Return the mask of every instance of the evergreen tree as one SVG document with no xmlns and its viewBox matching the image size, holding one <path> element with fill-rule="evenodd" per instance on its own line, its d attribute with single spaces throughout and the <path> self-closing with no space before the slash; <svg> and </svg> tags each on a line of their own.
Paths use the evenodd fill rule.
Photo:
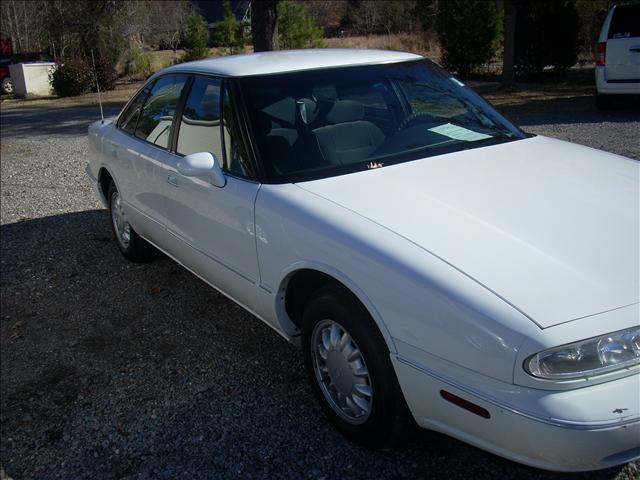
<svg viewBox="0 0 640 480">
<path fill-rule="evenodd" d="M 309 14 L 305 6 L 296 2 L 288 1 L 280 1 L 277 7 L 279 43 L 279 47 L 283 49 L 295 49 L 320 47 L 324 46 L 323 33 L 321 28 L 317 26 L 316 22 Z"/>
<path fill-rule="evenodd" d="M 223 20 L 217 24 L 214 37 L 216 45 L 227 48 L 230 54 L 233 54 L 243 50 L 244 45 L 243 28 L 234 15 L 230 0 L 223 0 Z"/>
<path fill-rule="evenodd" d="M 499 10 L 495 1 L 483 0 L 449 0 L 439 3 L 439 9 L 436 20 L 436 27 L 443 52 L 443 62 L 447 68 L 455 69 L 461 77 L 465 77 L 476 67 L 490 60 L 494 55 L 499 34 L 501 18 Z"/>
<path fill-rule="evenodd" d="M 579 47 L 579 38 L 581 26 L 580 14 L 577 10 L 575 0 L 520 0 L 518 4 L 518 11 L 515 30 L 515 62 L 519 70 L 541 73 L 546 66 L 552 66 L 557 69 L 569 68 L 576 63 Z"/>
<path fill-rule="evenodd" d="M 185 48 L 185 52 L 184 61 L 198 60 L 207 57 L 209 53 L 207 45 L 208 30 L 206 22 L 204 18 L 198 14 L 194 14 L 188 18 L 185 36 L 183 40 L 183 44 Z"/>
</svg>

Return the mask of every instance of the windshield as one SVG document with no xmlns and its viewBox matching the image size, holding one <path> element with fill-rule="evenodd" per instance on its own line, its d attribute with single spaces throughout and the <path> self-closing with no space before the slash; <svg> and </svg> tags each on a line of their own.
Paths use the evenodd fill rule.
<svg viewBox="0 0 640 480">
<path fill-rule="evenodd" d="M 525 134 L 502 117 L 479 96 L 429 60 L 420 60 L 393 64 L 347 67 L 245 77 L 239 80 L 248 110 L 254 137 L 269 181 L 275 183 L 303 181 L 332 176 L 404 162 L 455 151 L 525 138 Z"/>
</svg>

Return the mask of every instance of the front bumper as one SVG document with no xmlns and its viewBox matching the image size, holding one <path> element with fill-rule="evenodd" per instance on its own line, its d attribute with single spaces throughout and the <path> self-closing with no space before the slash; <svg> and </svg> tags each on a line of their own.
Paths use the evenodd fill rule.
<svg viewBox="0 0 640 480">
<path fill-rule="evenodd" d="M 486 377 L 471 382 L 468 371 L 454 380 L 450 369 L 444 374 L 392 354 L 392 362 L 407 402 L 417 423 L 422 427 L 442 432 L 478 447 L 514 461 L 542 469 L 558 471 L 586 471 L 610 467 L 640 458 L 640 375 L 636 374 L 610 382 L 566 391 L 544 391 L 511 385 Z M 448 392 L 487 410 L 491 418 L 485 418 L 444 399 L 440 391 Z"/>
</svg>

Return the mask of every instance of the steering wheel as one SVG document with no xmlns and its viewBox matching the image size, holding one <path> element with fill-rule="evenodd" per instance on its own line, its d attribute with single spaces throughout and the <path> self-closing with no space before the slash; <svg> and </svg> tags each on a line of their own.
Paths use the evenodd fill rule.
<svg viewBox="0 0 640 480">
<path fill-rule="evenodd" d="M 416 112 L 409 115 L 402 120 L 397 128 L 396 133 L 401 131 L 407 128 L 410 124 L 415 123 L 419 119 L 424 118 L 432 121 L 435 120 L 435 117 L 428 113 L 424 112 Z"/>
</svg>

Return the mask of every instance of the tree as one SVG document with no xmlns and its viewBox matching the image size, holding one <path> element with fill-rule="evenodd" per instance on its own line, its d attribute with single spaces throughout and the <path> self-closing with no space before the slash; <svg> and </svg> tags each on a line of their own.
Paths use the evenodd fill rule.
<svg viewBox="0 0 640 480">
<path fill-rule="evenodd" d="M 579 38 L 581 22 L 574 0 L 520 0 L 516 22 L 515 40 L 515 62 L 519 70 L 541 73 L 546 66 L 552 66 L 557 69 L 569 68 L 576 63 L 579 47 Z"/>
<path fill-rule="evenodd" d="M 228 48 L 230 54 L 236 53 L 238 51 L 243 49 L 244 45 L 242 27 L 234 15 L 230 0 L 223 0 L 223 20 L 216 25 L 214 40 L 215 39 L 216 45 Z"/>
<path fill-rule="evenodd" d="M 465 77 L 477 66 L 490 60 L 494 54 L 499 31 L 499 13 L 496 2 L 487 0 L 448 0 L 439 4 L 439 9 L 436 20 L 436 27 L 443 52 L 443 61 L 446 66 L 457 71 L 460 76 Z"/>
<path fill-rule="evenodd" d="M 502 86 L 506 87 L 513 86 L 515 79 L 514 63 L 515 53 L 515 34 L 517 10 L 516 0 L 504 0 L 504 20 L 503 51 Z"/>
<path fill-rule="evenodd" d="M 357 2 L 350 2 L 345 21 L 353 27 L 359 33 L 368 35 L 384 33 L 388 34 L 413 31 L 420 25 L 420 20 L 416 16 L 414 12 L 433 2 L 426 0 L 406 0 L 402 1 L 394 0 L 361 0 Z"/>
<path fill-rule="evenodd" d="M 188 18 L 185 36 L 183 40 L 183 44 L 185 48 L 185 52 L 184 61 L 190 61 L 205 58 L 208 56 L 209 52 L 207 45 L 208 28 L 205 20 L 200 14 L 193 14 Z"/>
<path fill-rule="evenodd" d="M 321 47 L 324 45 L 322 29 L 316 25 L 315 21 L 308 13 L 304 5 L 290 1 L 285 0 L 280 2 L 277 7 L 278 11 L 279 25 L 279 45 L 285 49 L 295 49 Z"/>
<path fill-rule="evenodd" d="M 316 22 L 324 31 L 325 35 L 334 36 L 338 35 L 342 28 L 343 19 L 348 11 L 349 3 L 343 0 L 306 0 L 304 4 L 309 14 L 313 17 Z"/>
<path fill-rule="evenodd" d="M 278 37 L 278 15 L 277 6 L 278 0 L 251 0 L 251 27 L 253 44 L 255 52 L 279 50 Z"/>
</svg>

